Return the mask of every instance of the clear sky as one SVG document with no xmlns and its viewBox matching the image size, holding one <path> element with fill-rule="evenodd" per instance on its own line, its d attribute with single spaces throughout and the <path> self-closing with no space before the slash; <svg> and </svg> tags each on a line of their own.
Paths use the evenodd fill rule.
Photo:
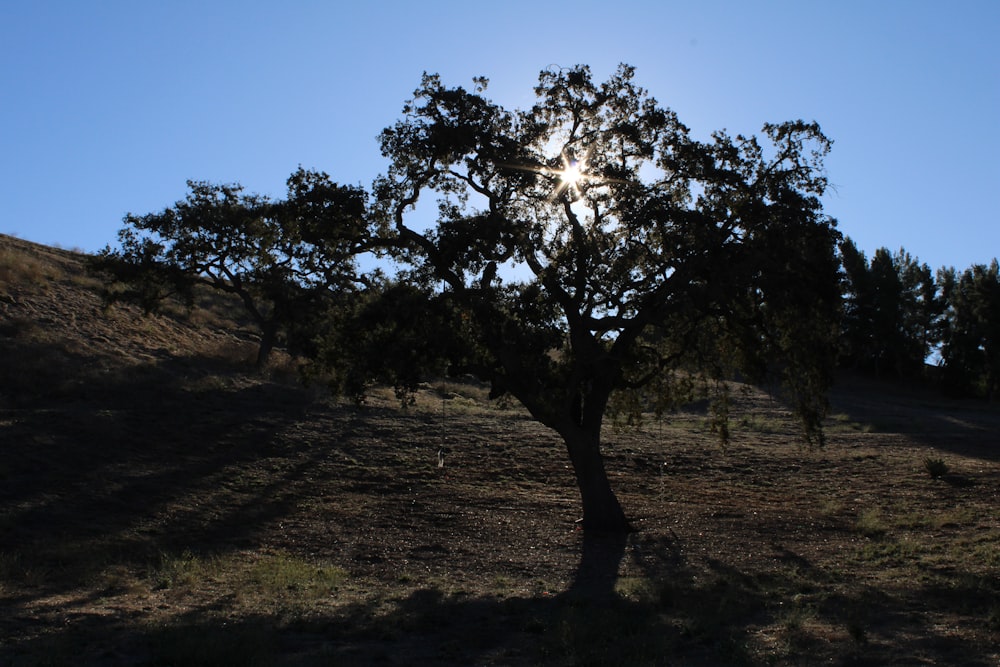
<svg viewBox="0 0 1000 667">
<path fill-rule="evenodd" d="M 508 107 L 530 106 L 539 70 L 551 65 L 589 64 L 601 81 L 622 61 L 637 67 L 637 80 L 703 139 L 715 129 L 757 134 L 765 121 L 816 120 L 835 143 L 826 168 L 835 189 L 825 199 L 826 210 L 869 256 L 877 247 L 904 248 L 935 268 L 949 264 L 961 269 L 1000 255 L 1000 0 L 825 0 L 757 1 L 685 0 L 530 2 L 254 0 L 0 0 L 0 231 L 37 242 L 93 252 L 114 241 L 125 214 L 159 211 L 185 196 L 187 179 L 242 183 L 249 191 L 281 197 L 285 179 L 299 166 L 326 171 L 338 182 L 366 185 L 385 167 L 375 137 L 396 119 L 424 71 L 440 73 L 447 85 L 469 85 L 474 75 L 490 77 L 490 96 Z"/>
</svg>

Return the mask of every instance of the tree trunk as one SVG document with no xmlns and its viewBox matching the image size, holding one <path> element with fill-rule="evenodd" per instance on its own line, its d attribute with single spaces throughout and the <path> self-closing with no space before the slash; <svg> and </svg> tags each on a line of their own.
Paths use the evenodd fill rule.
<svg viewBox="0 0 1000 667">
<path fill-rule="evenodd" d="M 261 325 L 262 332 L 256 361 L 256 367 L 260 369 L 264 368 L 276 343 L 277 337 L 277 325 L 270 323 L 265 323 Z"/>
<path fill-rule="evenodd" d="M 583 527 L 585 531 L 592 531 L 623 534 L 634 530 L 627 520 L 620 504 L 610 485 L 600 451 L 600 435 L 578 427 L 566 429 L 561 432 L 567 447 L 570 459 L 573 466 L 583 505 Z"/>
</svg>

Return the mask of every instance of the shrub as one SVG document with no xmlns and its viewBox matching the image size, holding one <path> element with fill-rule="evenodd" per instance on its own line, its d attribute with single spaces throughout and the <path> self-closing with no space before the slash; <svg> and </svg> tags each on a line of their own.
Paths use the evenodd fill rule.
<svg viewBox="0 0 1000 667">
<path fill-rule="evenodd" d="M 938 458 L 926 457 L 923 461 L 923 466 L 926 472 L 934 479 L 939 479 L 948 474 L 949 468 L 942 458 Z"/>
</svg>

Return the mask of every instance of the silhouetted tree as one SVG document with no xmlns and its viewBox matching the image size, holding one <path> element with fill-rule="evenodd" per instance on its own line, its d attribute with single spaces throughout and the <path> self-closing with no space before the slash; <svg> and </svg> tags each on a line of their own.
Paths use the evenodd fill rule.
<svg viewBox="0 0 1000 667">
<path fill-rule="evenodd" d="M 877 249 L 869 264 L 863 252 L 859 251 L 851 239 L 845 239 L 840 244 L 841 258 L 844 274 L 844 303 L 841 334 L 841 363 L 880 375 L 915 378 L 922 374 L 925 361 L 934 348 L 941 307 L 933 275 L 927 264 L 922 264 L 903 249 L 894 254 L 883 248 Z"/>
<path fill-rule="evenodd" d="M 850 238 L 844 238 L 840 245 L 841 261 L 844 275 L 843 286 L 844 295 L 841 331 L 840 362 L 847 366 L 869 370 L 875 370 L 875 360 L 878 355 L 874 324 L 876 301 L 866 256 Z"/>
<path fill-rule="evenodd" d="M 894 259 L 901 282 L 904 306 L 902 320 L 906 353 L 902 357 L 900 367 L 911 372 L 924 369 L 927 360 L 940 344 L 940 328 L 945 306 L 934 273 L 926 263 L 922 263 L 901 248 Z"/>
<path fill-rule="evenodd" d="M 238 296 L 261 333 L 257 364 L 265 364 L 282 328 L 293 327 L 327 291 L 348 289 L 360 281 L 356 256 L 369 246 L 365 213 L 366 195 L 362 189 L 334 184 L 327 174 L 299 169 L 288 178 L 288 197 L 277 202 L 258 195 L 244 193 L 241 186 L 189 181 L 187 198 L 162 212 L 139 216 L 128 214 L 119 236 L 119 249 L 105 248 L 94 264 L 118 287 L 109 291 L 110 299 L 136 299 L 150 312 L 167 296 L 179 295 L 190 301 L 194 285 L 204 285 Z"/>
<path fill-rule="evenodd" d="M 542 71 L 534 107 L 523 111 L 508 111 L 485 97 L 486 79 L 477 79 L 474 91 L 445 87 L 437 76 L 425 75 L 399 122 L 383 131 L 380 146 L 392 165 L 375 186 L 381 236 L 413 270 L 410 279 L 430 286 L 440 281 L 463 337 L 477 343 L 463 348 L 460 368 L 491 381 L 494 395 L 510 392 L 541 422 L 558 432 L 565 442 L 581 494 L 585 529 L 621 532 L 630 527 L 607 478 L 600 448 L 602 423 L 613 394 L 677 386 L 665 380 L 696 372 L 721 381 L 738 371 L 755 380 L 773 372 L 783 378 L 809 438 L 819 437 L 835 347 L 839 293 L 834 222 L 822 214 L 819 198 L 827 185 L 821 162 L 831 144 L 816 124 L 799 121 L 763 126 L 765 140 L 716 132 L 707 143 L 693 139 L 680 121 L 633 82 L 633 68 L 622 65 L 605 83 L 594 83 L 588 67 Z M 428 193 L 439 196 L 437 222 L 427 228 L 411 210 Z"/>
<path fill-rule="evenodd" d="M 980 394 L 992 400 L 1000 387 L 1000 269 L 995 258 L 990 265 L 974 265 L 958 276 L 954 268 L 939 270 L 938 275 L 947 309 L 943 330 L 941 354 L 944 366 L 944 380 L 946 389 L 957 394 Z"/>
</svg>

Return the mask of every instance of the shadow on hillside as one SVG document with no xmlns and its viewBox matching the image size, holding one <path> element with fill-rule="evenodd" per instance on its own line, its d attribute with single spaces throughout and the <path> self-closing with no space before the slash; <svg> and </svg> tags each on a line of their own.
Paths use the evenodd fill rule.
<svg viewBox="0 0 1000 667">
<path fill-rule="evenodd" d="M 746 573 L 715 559 L 697 569 L 683 560 L 645 582 L 646 588 L 623 595 L 582 589 L 535 597 L 482 597 L 432 588 L 420 589 L 395 599 L 379 599 L 332 608 L 227 617 L 224 610 L 205 608 L 183 611 L 166 624 L 145 624 L 116 614 L 75 614 L 67 608 L 63 624 L 44 636 L 0 645 L 0 659 L 16 664 L 33 662 L 122 664 L 441 665 L 504 664 L 636 665 L 799 664 L 806 655 L 810 664 L 880 665 L 912 660 L 921 664 L 961 664 L 973 667 L 991 665 L 988 648 L 957 640 L 947 628 L 898 610 L 912 608 L 915 596 L 927 608 L 986 615 L 996 592 L 957 572 L 951 584 L 874 593 L 863 587 L 842 587 L 843 592 L 811 600 L 811 579 L 831 576 L 814 570 L 807 559 L 794 554 L 803 580 L 787 581 L 780 571 Z M 675 549 L 675 545 L 645 544 L 646 548 Z M 580 569 L 587 570 L 585 554 Z"/>
<path fill-rule="evenodd" d="M 974 458 L 1000 462 L 1000 405 L 977 400 L 959 400 L 946 398 L 932 388 L 874 379 L 854 374 L 842 374 L 838 379 L 830 395 L 831 413 L 842 416 L 862 430 L 875 433 L 901 434 L 932 448 Z"/>
<path fill-rule="evenodd" d="M 160 349 L 144 353 L 145 363 L 128 363 L 107 353 L 102 356 L 76 349 L 71 341 L 56 340 L 51 343 L 19 340 L 17 332 L 9 337 L 0 331 L 0 409 L 39 410 L 97 406 L 104 409 L 147 408 L 178 391 L 196 388 L 212 388 L 211 383 L 253 372 L 246 360 L 207 356 L 190 357 L 174 355 Z"/>
<path fill-rule="evenodd" d="M 662 664 L 668 656 L 687 654 L 728 661 L 745 641 L 745 627 L 723 628 L 717 620 L 733 621 L 736 613 L 721 617 L 705 610 L 716 608 L 723 602 L 695 591 L 697 578 L 678 560 L 671 597 L 638 601 L 625 599 L 614 592 L 618 569 L 628 547 L 626 538 L 582 537 L 582 557 L 572 585 L 567 591 L 528 598 L 479 597 L 432 588 L 419 589 L 394 600 L 375 599 L 346 605 L 334 611 L 243 616 L 234 620 L 213 609 L 196 609 L 177 614 L 168 625 L 144 625 L 116 615 L 75 614 L 71 600 L 64 611 L 65 623 L 44 636 L 0 646 L 0 661 L 93 662 L 149 664 L 412 665 L 523 664 Z M 764 602 L 740 597 L 747 604 L 738 611 L 754 613 Z M 16 605 L 8 623 L 20 623 Z"/>
<path fill-rule="evenodd" d="M 283 430 L 300 419 L 312 400 L 311 393 L 299 387 L 259 381 L 242 382 L 231 366 L 211 360 L 176 358 L 131 368 L 89 369 L 87 358 L 72 359 L 67 351 L 23 348 L 18 352 L 48 361 L 58 354 L 66 374 L 27 378 L 8 373 L 2 393 L 9 397 L 0 413 L 0 440 L 5 444 L 0 469 L 0 553 L 30 553 L 34 571 L 60 573 L 51 582 L 86 579 L 112 562 L 146 563 L 163 553 L 193 545 L 211 552 L 254 544 L 255 531 L 282 516 L 294 499 L 292 488 L 327 450 L 280 436 Z M 297 447 L 295 465 L 261 485 L 252 480 L 254 464 Z M 31 357 L 12 364 L 30 365 Z"/>
<path fill-rule="evenodd" d="M 309 411 L 330 409 L 312 404 L 310 393 L 296 386 L 242 380 L 229 364 L 201 359 L 169 358 L 130 369 L 96 367 L 89 359 L 42 346 L 21 349 L 20 369 L 56 360 L 79 372 L 27 377 L 5 374 L 4 392 L 26 390 L 0 409 L 0 557 L 3 574 L 19 576 L 18 587 L 6 588 L 0 622 L 0 664 L 540 664 L 769 664 L 811 655 L 816 663 L 885 664 L 899 660 L 898 649 L 903 644 L 925 663 L 986 665 L 982 647 L 959 645 L 946 627 L 924 623 L 930 617 L 897 610 L 932 609 L 983 619 L 995 613 L 996 586 L 961 572 L 939 573 L 936 587 L 916 582 L 910 590 L 869 595 L 865 588 L 814 567 L 805 555 L 784 552 L 774 572 L 744 572 L 718 559 L 695 565 L 683 558 L 684 547 L 664 537 L 584 538 L 578 567 L 567 590 L 529 598 L 486 597 L 428 587 L 389 600 L 377 598 L 336 608 L 326 605 L 233 619 L 223 606 L 177 610 L 168 626 L 152 624 L 144 612 L 101 608 L 101 578 L 110 564 L 142 568 L 191 547 L 208 556 L 259 547 L 259 536 L 290 513 L 315 465 L 330 453 L 331 443 L 283 435 Z M 954 429 L 942 414 L 924 417 L 941 430 L 923 429 L 914 437 L 944 449 L 956 433 L 969 439 L 950 446 L 973 452 L 981 420 Z M 834 400 L 858 422 L 893 413 L 894 400 L 846 393 Z M 922 406 L 903 399 L 901 418 L 920 417 Z M 280 457 L 282 468 L 257 479 L 255 470 Z M 644 575 L 625 583 L 618 577 L 624 563 Z M 843 593 L 816 599 L 816 581 Z M 792 568 L 799 580 L 785 580 Z"/>
</svg>

